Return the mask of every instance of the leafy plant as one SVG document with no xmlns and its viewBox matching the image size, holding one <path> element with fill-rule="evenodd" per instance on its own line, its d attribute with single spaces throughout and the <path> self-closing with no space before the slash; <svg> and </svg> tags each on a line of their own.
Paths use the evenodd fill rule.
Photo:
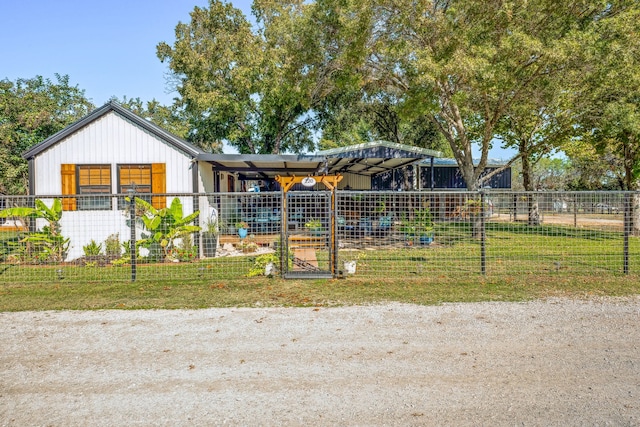
<svg viewBox="0 0 640 427">
<path fill-rule="evenodd" d="M 209 219 L 205 222 L 204 231 L 205 233 L 214 234 L 212 235 L 217 235 L 219 231 L 218 223 L 217 219 Z"/>
<path fill-rule="evenodd" d="M 215 257 L 218 241 L 217 237 L 219 232 L 218 223 L 217 219 L 209 219 L 205 224 L 205 230 L 202 234 L 202 239 L 203 255 L 206 257 Z"/>
<path fill-rule="evenodd" d="M 97 243 L 96 241 L 92 239 L 89 244 L 83 246 L 83 251 L 85 256 L 88 257 L 93 257 L 98 256 L 101 254 L 102 250 L 102 245 Z"/>
<path fill-rule="evenodd" d="M 255 259 L 253 266 L 250 269 L 247 275 L 249 277 L 253 277 L 257 276 L 264 275 L 267 264 L 272 263 L 276 269 L 280 269 L 280 252 L 277 248 L 279 240 L 276 245 L 276 249 L 275 252 L 258 255 Z M 289 252 L 288 265 L 290 270 L 293 266 L 293 252 Z"/>
<path fill-rule="evenodd" d="M 269 253 L 267 254 L 263 254 L 256 257 L 253 265 L 250 269 L 247 275 L 249 277 L 253 277 L 257 276 L 264 275 L 266 266 L 270 263 L 273 263 L 276 267 L 279 266 L 279 256 L 275 253 Z"/>
<path fill-rule="evenodd" d="M 13 207 L 0 211 L 0 217 L 13 217 L 20 218 L 23 223 L 28 224 L 30 219 L 37 222 L 40 218 L 48 223 L 39 230 L 31 232 L 21 233 L 17 246 L 18 256 L 25 261 L 46 262 L 60 262 L 64 261 L 69 245 L 70 239 L 65 238 L 61 235 L 60 222 L 63 213 L 61 200 L 55 198 L 50 208 L 41 199 L 36 199 L 34 203 L 35 207 Z"/>
<path fill-rule="evenodd" d="M 305 223 L 305 227 L 309 230 L 311 235 L 316 237 L 321 236 L 324 230 L 324 228 L 322 222 L 318 219 L 311 219 Z"/>
<path fill-rule="evenodd" d="M 122 249 L 121 256 L 122 254 L 121 258 L 124 259 L 129 260 L 131 257 L 131 243 L 128 239 L 127 241 L 123 241 L 120 245 Z M 138 251 L 139 253 L 137 246 L 136 248 L 137 256 L 139 255 Z"/>
<path fill-rule="evenodd" d="M 322 227 L 322 222 L 318 219 L 311 219 L 305 223 L 305 227 L 311 229 L 321 229 Z"/>
<path fill-rule="evenodd" d="M 194 261 L 197 257 L 197 251 L 195 246 L 193 245 L 192 240 L 190 235 L 184 235 L 180 240 L 173 248 L 169 250 L 168 256 L 172 259 L 181 262 L 190 262 Z"/>
<path fill-rule="evenodd" d="M 139 198 L 135 198 L 135 204 L 145 210 L 141 218 L 145 228 L 149 233 L 142 233 L 142 239 L 137 243 L 142 247 L 149 248 L 149 258 L 164 260 L 167 256 L 170 250 L 174 248 L 174 241 L 179 238 L 183 238 L 191 233 L 202 230 L 200 226 L 190 224 L 200 215 L 198 210 L 189 215 L 183 217 L 183 208 L 179 198 L 175 197 L 169 207 L 160 209 L 154 208 L 151 204 L 144 200 Z"/>
<path fill-rule="evenodd" d="M 256 252 L 259 248 L 258 244 L 252 241 L 248 240 L 241 240 L 236 246 L 236 248 L 244 253 L 249 253 Z"/>
<path fill-rule="evenodd" d="M 118 233 L 115 233 L 108 236 L 104 243 L 105 247 L 105 253 L 107 257 L 112 258 L 119 258 L 122 254 L 121 250 L 121 246 Z"/>
<path fill-rule="evenodd" d="M 404 234 L 410 237 L 424 237 L 432 235 L 434 229 L 431 212 L 427 207 L 414 212 L 413 218 L 409 219 L 405 219 L 402 221 L 401 230 Z"/>
</svg>

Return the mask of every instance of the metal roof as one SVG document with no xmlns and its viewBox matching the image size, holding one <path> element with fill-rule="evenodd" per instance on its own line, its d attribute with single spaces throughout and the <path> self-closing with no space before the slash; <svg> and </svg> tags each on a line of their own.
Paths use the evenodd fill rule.
<svg viewBox="0 0 640 427">
<path fill-rule="evenodd" d="M 329 157 L 362 157 L 362 154 L 374 154 L 374 157 L 416 158 L 433 157 L 442 157 L 442 153 L 435 150 L 428 149 L 385 141 L 373 141 L 365 143 L 325 150 L 319 151 L 317 155 L 325 155 Z"/>
<path fill-rule="evenodd" d="M 22 154 L 23 158 L 29 159 L 34 157 L 96 120 L 113 111 L 114 112 L 137 125 L 181 151 L 190 156 L 195 157 L 202 153 L 203 151 L 184 140 L 168 132 L 151 122 L 135 114 L 114 101 L 111 101 L 106 104 L 36 145 Z"/>
<path fill-rule="evenodd" d="M 219 171 L 236 172 L 247 177 L 266 178 L 272 178 L 278 175 L 284 176 L 318 174 L 327 173 L 327 164 L 326 157 L 314 155 L 277 155 L 255 154 L 223 154 L 201 153 L 196 159 L 208 162 L 214 166 L 215 170 Z"/>
<path fill-rule="evenodd" d="M 383 141 L 375 141 L 366 143 L 321 151 L 317 154 L 327 156 L 328 170 L 331 174 L 342 173 L 348 173 L 371 176 L 421 161 L 427 158 L 441 157 L 442 153 L 438 151 L 411 146 Z"/>
<path fill-rule="evenodd" d="M 198 160 L 210 162 L 217 171 L 237 172 L 247 177 L 266 178 L 271 178 L 279 175 L 284 176 L 318 174 L 341 174 L 348 173 L 371 176 L 407 165 L 422 161 L 426 158 L 441 156 L 440 152 L 421 148 L 381 141 L 376 141 L 362 144 L 321 151 L 313 155 L 273 155 L 251 154 L 220 154 L 202 153 L 198 156 Z"/>
<path fill-rule="evenodd" d="M 445 166 L 458 167 L 457 161 L 453 158 L 442 158 L 438 159 L 434 159 L 434 166 Z M 489 158 L 486 167 L 498 167 L 506 165 L 508 161 L 500 159 L 493 159 Z M 476 167 L 479 163 L 479 159 L 474 159 L 473 162 Z M 425 159 L 424 163 L 428 163 Z"/>
</svg>

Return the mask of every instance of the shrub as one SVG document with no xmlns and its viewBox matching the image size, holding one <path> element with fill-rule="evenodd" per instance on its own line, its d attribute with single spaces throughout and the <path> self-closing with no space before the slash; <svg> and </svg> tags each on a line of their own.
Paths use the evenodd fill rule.
<svg viewBox="0 0 640 427">
<path fill-rule="evenodd" d="M 108 236 L 104 243 L 105 245 L 105 254 L 110 258 L 118 258 L 122 255 L 121 248 L 121 244 L 119 238 L 119 234 L 115 233 Z"/>
<path fill-rule="evenodd" d="M 83 246 L 84 255 L 87 257 L 92 257 L 100 255 L 102 251 L 102 245 L 97 243 L 96 241 L 92 239 L 89 244 Z"/>
</svg>

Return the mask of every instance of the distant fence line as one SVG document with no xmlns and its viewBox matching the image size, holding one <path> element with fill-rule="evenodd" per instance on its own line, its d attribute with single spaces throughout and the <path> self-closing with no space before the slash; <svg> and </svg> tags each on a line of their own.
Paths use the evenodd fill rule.
<svg viewBox="0 0 640 427">
<path fill-rule="evenodd" d="M 34 196 L 0 196 L 0 274 L 7 283 L 71 280 L 115 281 L 176 279 L 201 281 L 266 274 L 312 278 L 350 276 L 390 278 L 469 275 L 508 275 L 538 273 L 565 275 L 627 274 L 640 272 L 638 225 L 640 192 L 521 192 L 490 190 L 478 192 L 448 191 L 390 192 L 337 190 L 334 195 L 326 191 L 258 192 L 254 193 L 61 195 Z M 136 197 L 144 201 L 132 204 Z"/>
</svg>

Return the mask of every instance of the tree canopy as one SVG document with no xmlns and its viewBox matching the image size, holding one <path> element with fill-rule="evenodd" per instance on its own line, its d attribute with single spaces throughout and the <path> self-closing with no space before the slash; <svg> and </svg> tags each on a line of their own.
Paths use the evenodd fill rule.
<svg viewBox="0 0 640 427">
<path fill-rule="evenodd" d="M 193 8 L 190 23 L 179 23 L 176 27 L 176 40 L 173 47 L 164 42 L 157 45 L 157 54 L 161 61 L 168 63 L 186 112 L 193 118 L 193 132 L 196 140 L 225 140 L 243 153 L 277 153 L 314 148 L 310 125 L 314 119 L 309 115 L 311 100 L 305 80 L 304 70 L 295 59 L 295 52 L 301 49 L 297 35 L 300 29 L 296 18 L 305 8 L 302 1 L 288 3 L 282 2 L 255 1 L 254 13 L 261 26 L 254 30 L 242 12 L 231 5 L 218 0 L 210 0 L 208 8 Z"/>
<path fill-rule="evenodd" d="M 5 79 L 0 81 L 0 192 L 12 194 L 25 194 L 28 187 L 28 164 L 21 156 L 23 152 L 86 115 L 94 107 L 85 96 L 84 91 L 70 84 L 68 75 L 56 75 L 55 81 L 38 76 L 31 78 L 23 78 L 12 81 Z"/>
<path fill-rule="evenodd" d="M 611 6 L 610 18 L 596 20 L 597 36 L 593 43 L 594 49 L 583 52 L 584 61 L 590 66 L 582 76 L 583 90 L 575 93 L 576 98 L 574 102 L 580 109 L 578 124 L 583 132 L 583 142 L 587 144 L 588 148 L 593 147 L 599 155 L 608 158 L 611 163 L 615 157 L 620 167 L 622 188 L 626 190 L 640 190 L 640 47 L 637 42 L 640 31 L 640 12 L 636 1 L 620 1 L 615 7 Z"/>
<path fill-rule="evenodd" d="M 640 28 L 640 8 L 637 0 L 584 0 L 569 2 L 550 0 L 284 0 L 253 0 L 253 22 L 224 0 L 209 0 L 208 7 L 194 7 L 189 21 L 175 26 L 175 43 L 160 42 L 156 48 L 157 57 L 168 65 L 172 82 L 179 95 L 171 107 L 125 98 L 121 103 L 142 116 L 209 151 L 218 153 L 225 141 L 243 153 L 307 152 L 319 146 L 325 148 L 379 139 L 439 150 L 455 158 L 469 189 L 481 188 L 490 149 L 497 145 L 518 150 L 511 162 L 520 160 L 526 190 L 540 185 L 539 170 L 560 170 L 556 162 L 537 163 L 553 152 L 565 152 L 571 166 L 564 169 L 581 176 L 565 181 L 571 187 L 640 189 L 640 50 L 637 38 Z M 56 76 L 56 82 L 41 78 L 0 81 L 0 191 L 18 193 L 26 191 L 27 168 L 20 153 L 86 114 L 93 107 L 78 87 L 70 86 L 68 76 Z M 596 161 L 607 171 L 588 167 Z M 587 179 L 589 172 L 600 178 Z"/>
<path fill-rule="evenodd" d="M 194 130 L 207 138 L 226 140 L 243 152 L 272 153 L 310 149 L 317 135 L 323 148 L 378 138 L 442 150 L 443 142 L 457 162 L 470 190 L 481 186 L 490 148 L 497 144 L 517 149 L 523 165 L 523 175 L 532 175 L 532 165 L 576 138 L 625 153 L 627 177 L 639 175 L 636 124 L 637 90 L 626 91 L 626 84 L 637 82 L 638 4 L 635 0 L 562 2 L 539 0 L 506 2 L 497 0 L 293 0 L 255 0 L 252 9 L 257 24 L 253 27 L 240 11 L 219 0 L 210 0 L 208 8 L 194 8 L 189 24 L 177 24 L 175 45 L 158 44 L 158 57 L 169 64 L 186 111 L 192 114 Z M 530 188 L 531 176 L 524 184 Z"/>
</svg>

